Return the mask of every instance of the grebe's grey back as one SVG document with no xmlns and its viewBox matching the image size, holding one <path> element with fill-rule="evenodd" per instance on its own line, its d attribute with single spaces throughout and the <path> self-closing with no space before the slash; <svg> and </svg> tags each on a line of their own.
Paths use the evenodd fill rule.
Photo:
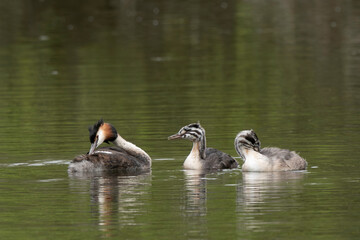
<svg viewBox="0 0 360 240">
<path fill-rule="evenodd" d="M 239 155 L 244 161 L 242 168 L 243 171 L 282 171 L 301 170 L 305 170 L 307 166 L 307 163 L 305 159 L 301 158 L 298 154 L 293 151 L 273 147 L 265 148 L 261 149 L 261 144 L 257 136 L 253 130 L 245 130 L 240 132 L 239 132 L 234 141 L 235 149 Z"/>
<path fill-rule="evenodd" d="M 91 146 L 88 154 L 79 155 L 73 159 L 69 166 L 68 171 L 71 172 L 83 172 L 103 170 L 112 170 L 129 171 L 150 169 L 152 161 L 146 152 L 140 148 L 122 138 L 117 132 L 114 126 L 109 123 L 105 123 L 102 119 L 89 128 Z M 104 142 L 108 143 L 110 142 L 114 143 L 115 147 L 104 147 L 94 150 Z"/>
<path fill-rule="evenodd" d="M 216 149 L 206 147 L 206 142 L 205 131 L 199 123 L 193 123 L 188 125 L 181 128 L 179 132 L 167 138 L 170 140 L 182 138 L 187 139 L 193 142 L 193 147 L 190 153 L 186 159 L 184 163 L 184 168 L 191 169 L 226 169 L 239 167 L 237 161 L 229 155 L 220 151 Z"/>
</svg>

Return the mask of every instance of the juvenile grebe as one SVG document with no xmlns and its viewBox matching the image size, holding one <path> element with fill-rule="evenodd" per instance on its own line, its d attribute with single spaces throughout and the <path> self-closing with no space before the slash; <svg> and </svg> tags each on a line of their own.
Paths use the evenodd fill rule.
<svg viewBox="0 0 360 240">
<path fill-rule="evenodd" d="M 182 138 L 187 139 L 193 142 L 193 146 L 192 150 L 184 162 L 183 166 L 187 169 L 223 169 L 234 168 L 238 167 L 237 161 L 231 157 L 231 156 L 216 149 L 206 147 L 206 143 L 205 130 L 201 127 L 199 123 L 193 123 L 188 125 L 181 128 L 178 133 L 168 137 L 168 140 L 170 140 Z"/>
<path fill-rule="evenodd" d="M 240 132 L 239 132 L 234 141 L 235 149 L 240 156 L 245 162 L 242 166 L 242 171 L 282 171 L 301 170 L 305 170 L 307 166 L 307 162 L 296 153 L 293 151 L 272 147 L 260 149 L 261 144 L 257 136 L 253 130 L 245 130 Z"/>
<path fill-rule="evenodd" d="M 151 168 L 151 159 L 147 153 L 140 148 L 124 139 L 119 135 L 114 127 L 109 123 L 105 123 L 102 119 L 89 128 L 91 146 L 88 154 L 79 155 L 73 159 L 69 166 L 68 171 L 71 172 L 87 172 L 97 170 L 109 170 L 130 171 L 145 170 Z M 109 141 L 115 144 L 117 147 L 103 147 L 96 150 L 95 149 L 104 142 L 109 143 Z"/>
</svg>

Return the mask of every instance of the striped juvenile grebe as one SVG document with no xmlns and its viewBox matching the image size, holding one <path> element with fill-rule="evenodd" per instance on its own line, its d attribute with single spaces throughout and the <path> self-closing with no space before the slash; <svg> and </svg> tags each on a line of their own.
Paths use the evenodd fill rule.
<svg viewBox="0 0 360 240">
<path fill-rule="evenodd" d="M 240 156 L 245 162 L 242 166 L 242 171 L 282 171 L 301 170 L 305 170 L 307 166 L 307 163 L 305 159 L 301 158 L 298 154 L 293 151 L 272 147 L 260 149 L 260 142 L 257 136 L 253 130 L 244 130 L 239 133 L 236 137 L 234 143 L 235 149 Z"/>
<path fill-rule="evenodd" d="M 70 172 L 83 172 L 107 170 L 129 171 L 133 171 L 150 169 L 152 161 L 148 154 L 140 148 L 124 139 L 119 135 L 114 127 L 109 123 L 105 123 L 102 119 L 89 128 L 91 146 L 88 154 L 78 155 L 70 164 L 68 170 Z M 96 150 L 95 149 L 104 142 L 109 143 L 109 141 L 117 145 L 113 147 L 103 147 Z"/>
<path fill-rule="evenodd" d="M 216 149 L 206 147 L 206 143 L 205 130 L 201 127 L 199 123 L 193 123 L 188 125 L 181 128 L 178 133 L 168 137 L 168 140 L 178 139 L 180 138 L 187 139 L 193 142 L 193 146 L 192 150 L 184 162 L 184 168 L 189 169 L 223 169 L 234 168 L 238 167 L 237 161 L 231 157 L 231 156 Z"/>
</svg>

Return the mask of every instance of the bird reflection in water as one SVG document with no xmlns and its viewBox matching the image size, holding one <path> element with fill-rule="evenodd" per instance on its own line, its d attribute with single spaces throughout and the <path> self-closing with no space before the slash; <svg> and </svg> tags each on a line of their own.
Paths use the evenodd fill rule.
<svg viewBox="0 0 360 240">
<path fill-rule="evenodd" d="M 186 195 L 186 213 L 190 215 L 194 215 L 201 216 L 206 215 L 206 177 L 205 179 L 206 172 L 202 170 L 184 170 L 185 183 Z"/>
<path fill-rule="evenodd" d="M 139 225 L 136 221 L 136 217 L 147 213 L 143 211 L 142 205 L 144 201 L 140 200 L 148 193 L 151 186 L 151 171 L 145 171 L 147 172 L 129 173 L 120 174 L 103 173 L 95 175 L 83 174 L 69 174 L 70 178 L 75 181 L 81 180 L 80 187 L 84 188 L 84 191 L 89 191 L 91 202 L 91 211 L 97 218 L 97 224 L 100 230 L 104 233 L 104 237 L 112 237 L 112 229 L 118 229 L 130 225 Z M 88 185 L 89 184 L 83 184 L 84 180 L 87 183 L 90 181 L 90 190 Z M 76 184 L 77 192 L 80 185 Z"/>
<path fill-rule="evenodd" d="M 303 186 L 302 181 L 306 175 L 306 171 L 287 171 L 285 172 L 242 172 L 242 183 L 238 183 L 237 197 L 238 227 L 242 229 L 250 229 L 256 231 L 262 231 L 262 225 L 266 224 L 260 216 L 276 212 L 288 211 L 289 203 L 285 204 L 291 198 L 295 208 L 299 202 L 294 196 L 303 191 Z"/>
<path fill-rule="evenodd" d="M 206 174 L 210 172 L 209 170 L 184 170 L 184 179 L 186 195 L 185 204 L 183 213 L 184 215 L 184 219 L 187 224 L 187 228 L 186 237 L 189 238 L 202 236 L 206 239 L 208 230 L 206 217 L 207 213 L 207 205 L 206 207 L 207 199 L 207 181 Z"/>
</svg>

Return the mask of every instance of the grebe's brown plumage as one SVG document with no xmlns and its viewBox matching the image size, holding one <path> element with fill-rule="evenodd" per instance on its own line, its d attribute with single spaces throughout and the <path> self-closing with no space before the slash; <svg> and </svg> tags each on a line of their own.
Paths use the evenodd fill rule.
<svg viewBox="0 0 360 240">
<path fill-rule="evenodd" d="M 198 122 L 182 127 L 179 132 L 173 135 L 168 138 L 170 140 L 182 138 L 187 139 L 193 142 L 193 146 L 192 150 L 184 162 L 184 168 L 191 169 L 198 169 L 196 170 L 205 169 L 222 169 L 237 168 L 238 164 L 236 160 L 229 155 L 218 150 L 213 148 L 206 148 L 206 142 L 205 131 Z"/>
<path fill-rule="evenodd" d="M 277 147 L 261 148 L 259 139 L 253 130 L 245 130 L 240 132 L 236 137 L 234 142 L 235 148 L 239 155 L 244 161 L 242 168 L 243 171 L 284 171 L 305 170 L 307 166 L 306 160 L 299 156 L 296 152 L 285 149 L 275 148 Z"/>
<path fill-rule="evenodd" d="M 114 127 L 109 123 L 105 123 L 102 119 L 89 128 L 91 146 L 88 154 L 78 155 L 70 164 L 68 170 L 70 172 L 85 172 L 96 171 L 111 170 L 126 171 L 145 170 L 151 168 L 151 159 L 146 152 L 132 143 L 128 142 L 119 135 Z M 104 142 L 112 142 L 117 146 L 111 147 L 104 147 L 97 149 L 96 148 Z"/>
</svg>

